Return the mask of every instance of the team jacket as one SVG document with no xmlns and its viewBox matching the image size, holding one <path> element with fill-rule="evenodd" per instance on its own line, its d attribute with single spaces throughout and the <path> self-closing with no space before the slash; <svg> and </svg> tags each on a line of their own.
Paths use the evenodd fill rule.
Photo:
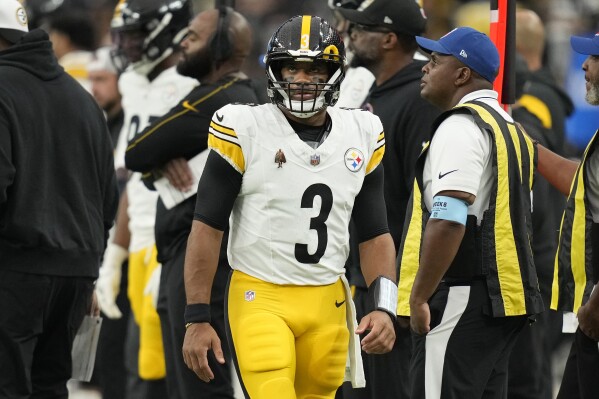
<svg viewBox="0 0 599 399">
<path fill-rule="evenodd" d="M 235 269 L 271 283 L 301 285 L 321 285 L 334 283 L 344 272 L 344 264 L 348 254 L 348 227 L 356 195 L 360 192 L 365 176 L 378 167 L 384 154 L 385 138 L 380 120 L 369 112 L 328 107 L 327 111 L 332 119 L 332 129 L 326 140 L 316 150 L 302 141 L 287 122 L 284 115 L 274 104 L 256 105 L 228 105 L 215 113 L 210 126 L 209 147 L 220 155 L 243 176 L 241 188 L 231 214 L 228 253 L 230 264 Z"/>
<path fill-rule="evenodd" d="M 36 29 L 25 35 L 20 42 L 0 52 L 0 268 L 29 273 L 64 276 L 97 277 L 100 259 L 105 248 L 107 233 L 113 222 L 118 201 L 111 142 L 104 116 L 92 96 L 88 93 L 58 65 L 46 33 Z"/>
<path fill-rule="evenodd" d="M 587 175 L 584 171 L 587 160 L 597 147 L 599 130 L 597 131 L 588 145 L 574 178 L 562 220 L 558 250 L 556 256 L 555 261 L 551 308 L 557 310 L 576 312 L 589 298 L 594 285 L 599 280 L 599 264 L 597 260 L 598 248 L 598 225 L 594 223 L 588 206 L 587 185 Z M 596 243 L 593 249 L 593 242 Z"/>
<path fill-rule="evenodd" d="M 531 192 L 536 161 L 536 151 L 530 139 L 526 138 L 514 125 L 506 121 L 486 104 L 474 101 L 460 105 L 440 116 L 435 123 L 435 127 L 454 113 L 469 113 L 480 128 L 492 136 L 492 163 L 494 178 L 489 207 L 485 212 L 481 224 L 477 227 L 476 216 L 469 214 L 464 238 L 446 276 L 460 279 L 479 278 L 486 279 L 491 305 L 491 314 L 495 317 L 535 314 L 544 310 L 539 290 L 531 246 Z M 427 145 L 418 160 L 413 192 L 408 212 L 398 259 L 400 265 L 399 282 L 398 314 L 409 316 L 409 298 L 418 267 L 423 233 L 430 214 L 422 199 L 422 174 L 428 147 Z"/>
</svg>

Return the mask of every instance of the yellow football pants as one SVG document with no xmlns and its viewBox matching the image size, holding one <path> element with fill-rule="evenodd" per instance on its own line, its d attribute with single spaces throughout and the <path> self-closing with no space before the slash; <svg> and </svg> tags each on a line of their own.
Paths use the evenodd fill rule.
<svg viewBox="0 0 599 399">
<path fill-rule="evenodd" d="M 343 382 L 348 348 L 349 334 L 346 323 L 345 292 L 341 280 L 327 286 L 305 286 L 277 285 L 265 282 L 235 270 L 230 282 L 227 308 L 229 326 L 233 342 L 233 351 L 243 386 L 252 399 L 315 399 L 334 398 L 336 390 Z"/>
<path fill-rule="evenodd" d="M 157 249 L 153 246 L 130 254 L 129 259 L 128 290 L 128 296 L 130 301 L 131 309 L 140 332 L 138 359 L 138 372 L 141 379 L 151 380 L 164 378 L 166 374 L 166 369 L 160 322 L 158 314 L 152 303 L 151 295 L 144 295 L 144 290 L 149 279 L 153 272 L 159 264 L 156 258 L 157 254 Z"/>
</svg>

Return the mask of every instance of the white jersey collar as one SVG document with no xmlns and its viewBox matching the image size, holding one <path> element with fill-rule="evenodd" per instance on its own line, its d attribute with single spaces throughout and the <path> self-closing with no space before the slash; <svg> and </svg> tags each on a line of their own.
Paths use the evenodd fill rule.
<svg viewBox="0 0 599 399">
<path fill-rule="evenodd" d="M 497 92 L 493 90 L 489 90 L 485 89 L 486 90 L 478 90 L 467 94 L 460 100 L 458 104 L 462 104 L 466 102 L 473 101 L 482 98 L 490 98 L 496 100 L 498 100 L 498 94 Z"/>
</svg>

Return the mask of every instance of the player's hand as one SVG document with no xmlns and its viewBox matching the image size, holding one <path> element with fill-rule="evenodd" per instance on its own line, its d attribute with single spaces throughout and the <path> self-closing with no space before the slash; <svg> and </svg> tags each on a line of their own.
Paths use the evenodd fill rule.
<svg viewBox="0 0 599 399">
<path fill-rule="evenodd" d="M 187 162 L 184 158 L 176 158 L 166 163 L 162 170 L 162 174 L 166 177 L 171 185 L 181 192 L 187 192 L 192 188 L 193 182 L 193 174 Z"/>
<path fill-rule="evenodd" d="M 424 302 L 425 303 L 410 304 L 410 325 L 412 330 L 416 333 L 421 335 L 430 332 L 430 323 L 431 319 L 430 314 L 430 309 L 428 303 Z"/>
<path fill-rule="evenodd" d="M 598 309 L 593 309 L 590 305 L 588 301 L 584 306 L 580 307 L 577 314 L 579 326 L 583 333 L 588 337 L 596 341 L 599 341 L 599 313 Z"/>
<path fill-rule="evenodd" d="M 209 350 L 213 351 L 217 361 L 223 365 L 225 361 L 221 346 L 221 342 L 212 326 L 208 323 L 194 323 L 187 328 L 182 349 L 184 361 L 188 368 L 194 371 L 197 376 L 203 381 L 207 383 L 214 379 L 214 375 L 208 364 L 208 357 L 207 355 Z"/>
<path fill-rule="evenodd" d="M 116 303 L 116 298 L 119 292 L 122 272 L 122 265 L 128 256 L 128 251 L 122 247 L 113 243 L 109 243 L 105 252 L 102 266 L 100 267 L 98 279 L 96 283 L 96 293 L 99 307 L 106 316 L 111 319 L 118 319 L 123 316 Z"/>
<path fill-rule="evenodd" d="M 362 318 L 355 332 L 357 334 L 361 334 L 369 330 L 368 334 L 361 340 L 361 346 L 364 351 L 369 354 L 383 354 L 388 352 L 392 349 L 395 339 L 395 331 L 392 319 L 388 314 L 382 311 L 373 311 Z"/>
</svg>

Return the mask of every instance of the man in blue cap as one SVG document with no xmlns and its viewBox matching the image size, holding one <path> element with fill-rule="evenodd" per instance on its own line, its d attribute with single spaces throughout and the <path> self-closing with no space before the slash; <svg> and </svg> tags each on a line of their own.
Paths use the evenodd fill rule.
<svg viewBox="0 0 599 399">
<path fill-rule="evenodd" d="M 400 269 L 398 314 L 409 312 L 414 344 L 411 367 L 411 399 L 503 398 L 507 387 L 507 362 L 517 336 L 530 316 L 543 310 L 529 238 L 531 234 L 531 198 L 536 152 L 532 141 L 525 136 L 499 104 L 493 86 L 500 64 L 498 50 L 487 36 L 471 28 L 461 27 L 453 30 L 437 41 L 416 37 L 419 46 L 432 57 L 422 70 L 421 96 L 444 111 L 435 121 L 432 139 L 417 161 L 414 187 L 399 254 Z"/>
<path fill-rule="evenodd" d="M 597 147 L 598 130 L 589 143 L 580 163 L 571 161 L 561 157 L 539 145 L 538 170 L 547 180 L 568 197 L 567 203 L 563 218 L 556 260 L 552 293 L 551 308 L 566 312 L 564 319 L 564 330 L 576 331 L 574 340 L 564 373 L 558 399 L 573 398 L 599 398 L 599 345 L 599 295 L 595 289 L 599 280 L 598 244 L 599 240 L 599 152 L 595 151 Z M 590 38 L 573 36 L 570 41 L 574 51 L 588 56 L 581 67 L 585 73 L 586 89 L 586 101 L 592 105 L 599 105 L 599 32 Z M 577 313 L 577 320 L 566 315 L 569 313 Z"/>
</svg>

